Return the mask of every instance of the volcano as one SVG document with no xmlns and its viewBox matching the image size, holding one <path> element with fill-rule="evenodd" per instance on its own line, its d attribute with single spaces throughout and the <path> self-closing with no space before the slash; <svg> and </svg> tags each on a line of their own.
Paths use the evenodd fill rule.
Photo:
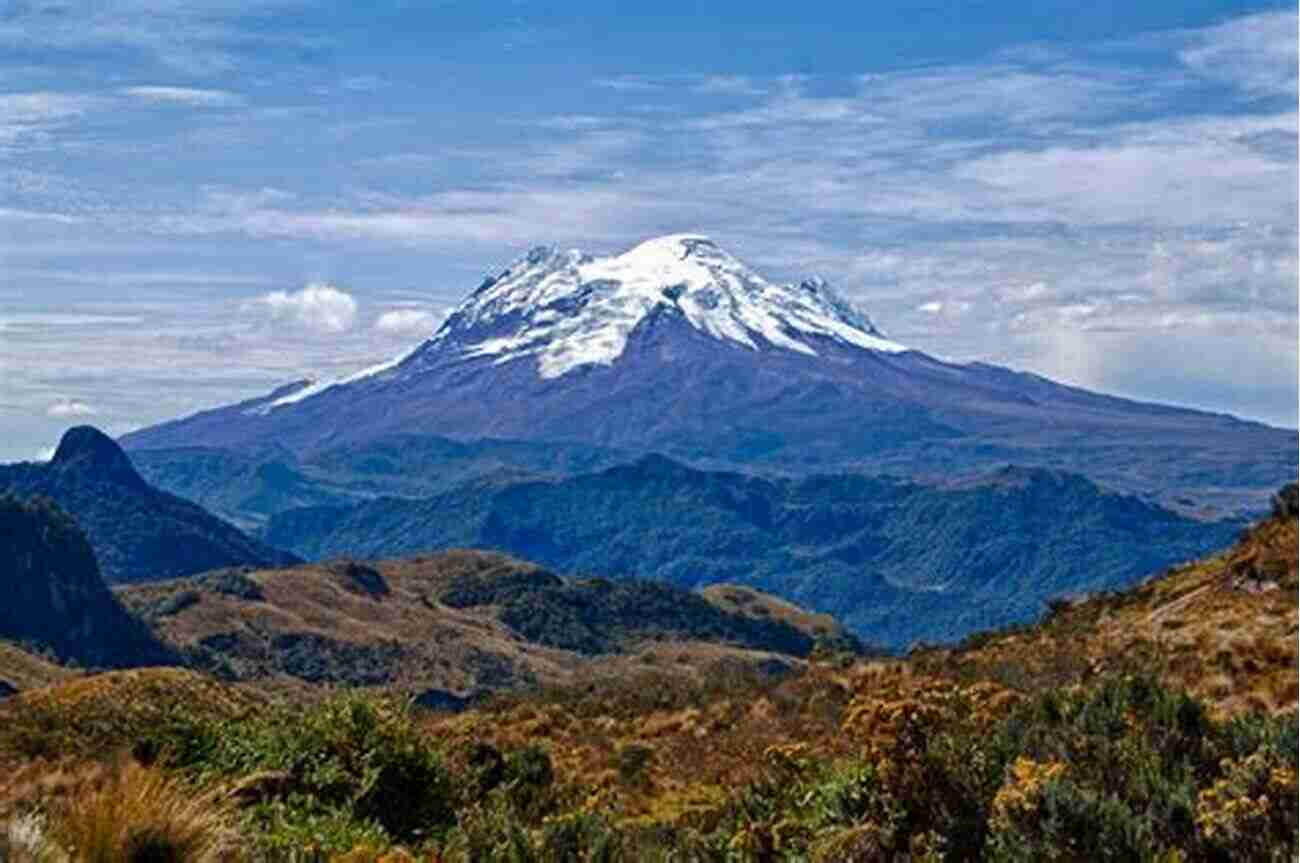
<svg viewBox="0 0 1300 863">
<path fill-rule="evenodd" d="M 428 339 L 401 357 L 338 380 L 293 382 L 264 396 L 137 431 L 122 438 L 128 450 L 202 446 L 233 450 L 281 447 L 302 457 L 400 435 L 434 435 L 459 440 L 501 439 L 591 445 L 635 452 L 658 452 L 702 466 L 808 473 L 846 470 L 938 478 L 1010 463 L 1078 472 L 1114 488 L 1221 515 L 1262 509 L 1279 481 L 1296 473 L 1296 433 L 1223 415 L 1108 396 L 994 365 L 944 361 L 889 339 L 870 319 L 818 277 L 783 285 L 767 280 L 704 236 L 680 234 L 650 239 L 621 254 L 601 258 L 578 251 L 540 246 L 483 281 Z"/>
</svg>

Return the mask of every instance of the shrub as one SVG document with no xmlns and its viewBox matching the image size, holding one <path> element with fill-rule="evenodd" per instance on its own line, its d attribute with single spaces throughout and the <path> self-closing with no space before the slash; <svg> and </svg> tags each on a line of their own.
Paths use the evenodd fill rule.
<svg viewBox="0 0 1300 863">
<path fill-rule="evenodd" d="M 505 760 L 502 791 L 511 808 L 526 820 L 533 821 L 554 810 L 556 802 L 553 795 L 554 771 L 550 758 L 544 750 L 536 746 L 529 746 L 508 755 Z"/>
<path fill-rule="evenodd" d="M 1274 517 L 1283 518 L 1296 518 L 1300 511 L 1300 487 L 1295 483 L 1289 483 L 1281 488 L 1272 498 L 1272 509 Z"/>
<path fill-rule="evenodd" d="M 245 821 L 244 828 L 249 833 L 246 844 L 257 851 L 257 859 L 293 861 L 317 861 L 321 863 L 338 855 L 362 849 L 384 848 L 391 844 L 390 836 L 378 824 L 359 820 L 346 810 L 313 808 L 308 801 L 301 799 L 269 802 L 257 806 Z"/>
<path fill-rule="evenodd" d="M 1102 791 L 1084 788 L 1055 772 L 1058 765 L 1035 765 L 1022 772 L 1017 770 L 1009 786 L 999 793 L 987 849 L 990 861 L 1033 861 L 1051 859 L 1106 861 L 1154 860 L 1163 857 L 1163 851 L 1153 834 L 1150 821 L 1141 817 L 1119 799 Z"/>
<path fill-rule="evenodd" d="M 248 601 L 265 601 L 265 595 L 260 585 L 246 574 L 251 568 L 226 568 L 209 572 L 192 578 L 194 584 L 221 594 Z"/>
<path fill-rule="evenodd" d="M 1274 750 L 1261 750 L 1240 761 L 1225 759 L 1223 777 L 1199 794 L 1196 805 L 1196 825 L 1198 836 L 1208 848 L 1225 859 L 1290 860 L 1299 825 L 1297 815 L 1297 778 L 1294 765 L 1286 765 Z"/>
<path fill-rule="evenodd" d="M 547 820 L 544 824 L 534 859 L 541 863 L 568 863 L 575 860 L 584 863 L 614 863 L 623 859 L 619 834 L 602 819 L 593 815 L 581 813 L 571 813 Z"/>
<path fill-rule="evenodd" d="M 648 781 L 648 768 L 654 757 L 654 750 L 648 746 L 632 743 L 619 748 L 617 759 L 617 767 L 620 778 L 626 783 L 632 785 L 646 785 Z"/>
<path fill-rule="evenodd" d="M 300 713 L 281 709 L 256 718 L 214 722 L 195 721 L 166 729 L 162 748 L 173 753 L 173 763 L 199 775 L 217 777 L 246 777 L 260 773 L 276 778 L 255 795 L 263 805 L 256 810 L 258 819 L 290 833 L 316 817 L 331 825 L 336 813 L 342 812 L 368 836 L 372 824 L 397 841 L 418 841 L 444 832 L 453 820 L 452 786 L 440 756 L 419 731 L 406 705 L 386 701 L 374 702 L 356 696 L 340 698 Z"/>
</svg>

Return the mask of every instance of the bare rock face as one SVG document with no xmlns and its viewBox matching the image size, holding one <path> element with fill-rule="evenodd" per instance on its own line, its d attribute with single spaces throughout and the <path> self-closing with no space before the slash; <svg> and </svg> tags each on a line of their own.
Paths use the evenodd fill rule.
<svg viewBox="0 0 1300 863">
<path fill-rule="evenodd" d="M 78 426 L 70 429 L 64 434 L 50 463 L 52 470 L 64 473 L 95 477 L 100 481 L 113 483 L 125 487 L 142 490 L 147 488 L 147 484 L 135 469 L 126 454 L 114 440 L 92 426 Z"/>
</svg>

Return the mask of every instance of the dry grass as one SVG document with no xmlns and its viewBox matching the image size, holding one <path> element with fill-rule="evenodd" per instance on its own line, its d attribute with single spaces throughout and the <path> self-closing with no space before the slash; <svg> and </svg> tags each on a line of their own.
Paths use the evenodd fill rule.
<svg viewBox="0 0 1300 863">
<path fill-rule="evenodd" d="M 231 812 L 216 791 L 200 793 L 158 769 L 124 759 L 116 762 L 52 810 L 49 826 L 50 836 L 79 863 L 199 863 L 232 858 L 231 849 L 226 844 Z"/>
<path fill-rule="evenodd" d="M 857 753 L 857 743 L 840 733 L 841 716 L 851 697 L 846 673 L 828 666 L 812 666 L 779 682 L 740 674 L 730 679 L 701 680 L 657 670 L 595 680 L 576 688 L 505 699 L 459 715 L 430 716 L 425 729 L 455 752 L 484 741 L 505 752 L 540 743 L 546 749 L 562 782 L 595 790 L 585 806 L 622 822 L 676 823 L 706 821 L 731 792 L 767 774 L 765 752 L 800 741 L 806 742 L 808 755 L 830 761 Z"/>
<path fill-rule="evenodd" d="M 7 802 L 0 803 L 0 859 L 17 863 L 202 863 L 239 859 L 231 830 L 234 814 L 221 789 L 199 790 L 157 768 L 143 766 L 127 757 L 119 757 L 103 763 L 87 762 L 55 766 L 32 764 L 8 782 Z"/>
<path fill-rule="evenodd" d="M 788 624 L 814 638 L 836 636 L 842 636 L 845 632 L 843 625 L 831 615 L 812 612 L 797 605 L 770 594 L 746 586 L 723 583 L 702 588 L 696 592 L 720 609 L 755 618 L 773 620 Z"/>
<path fill-rule="evenodd" d="M 103 673 L 27 691 L 0 702 L 0 800 L 14 765 L 37 759 L 51 761 L 72 757 L 102 756 L 134 741 L 141 731 L 180 711 L 216 716 L 238 716 L 265 703 L 262 697 L 246 689 L 227 685 L 203 674 L 175 668 L 154 668 Z"/>
<path fill-rule="evenodd" d="M 1254 527 L 1232 550 L 1180 567 L 1133 590 L 1061 606 L 1042 624 L 980 635 L 959 648 L 921 651 L 903 660 L 861 662 L 850 668 L 814 661 L 780 681 L 748 674 L 737 662 L 746 652 L 714 645 L 650 643 L 631 646 L 639 652 L 592 662 L 522 643 L 493 620 L 420 602 L 436 575 L 417 560 L 382 569 L 392 592 L 381 604 L 307 570 L 256 574 L 273 608 L 239 614 L 294 614 L 294 625 L 333 626 L 328 614 L 344 615 L 346 628 L 374 624 L 382 633 L 406 636 L 434 618 L 456 629 L 455 640 L 431 640 L 428 657 L 449 643 L 503 651 L 534 668 L 569 669 L 540 679 L 565 685 L 523 695 L 504 696 L 461 715 L 429 714 L 421 726 L 447 753 L 453 774 L 467 780 L 475 774 L 467 759 L 484 742 L 506 753 L 539 744 L 548 752 L 558 778 L 557 799 L 625 825 L 709 825 L 735 790 L 771 775 L 774 761 L 826 764 L 867 756 L 882 764 L 909 764 L 907 749 L 940 720 L 974 736 L 991 727 L 1023 698 L 1048 687 L 1070 687 L 1116 671 L 1151 672 L 1200 696 L 1222 713 L 1295 710 L 1297 700 L 1297 533 L 1295 520 L 1272 519 Z M 21 695 L 0 706 L 0 756 L 15 724 L 36 735 L 56 733 L 86 754 L 129 742 L 131 733 L 178 705 L 210 715 L 232 715 L 258 704 L 249 693 L 188 672 L 157 669 L 84 678 Z M 153 788 L 159 798 L 188 791 L 139 766 L 122 766 L 118 775 L 69 765 L 52 758 L 9 775 L 13 794 L 53 801 L 85 807 L 79 821 L 92 836 L 122 837 L 106 789 Z M 820 850 L 825 859 L 871 847 L 872 836 L 844 833 Z M 207 596 L 175 624 L 199 628 L 211 610 Z M 166 818 L 188 825 L 191 811 L 177 803 Z M 4 762 L 0 757 L 0 817 L 6 809 Z M 200 847 L 194 860 L 217 853 L 216 844 Z M 724 601 L 752 606 L 753 601 L 736 593 Z M 379 858 L 360 849 L 353 860 Z"/>
<path fill-rule="evenodd" d="M 45 819 L 38 813 L 30 812 L 0 820 L 0 861 L 7 863 L 64 863 L 67 859 L 67 855 L 51 843 L 47 835 Z"/>
<path fill-rule="evenodd" d="M 640 674 L 603 677 L 563 692 L 498 702 L 464 714 L 429 719 L 429 732 L 451 742 L 487 741 L 504 749 L 539 743 L 547 748 L 561 777 L 600 789 L 592 806 L 622 821 L 690 821 L 705 818 L 711 802 L 760 775 L 770 754 L 796 748 L 800 757 L 825 763 L 900 739 L 899 728 L 932 714 L 958 717 L 973 728 L 989 727 L 1027 696 L 1049 687 L 1073 687 L 1108 673 L 1157 672 L 1166 682 L 1196 693 L 1221 714 L 1263 710 L 1278 713 L 1297 708 L 1296 520 L 1272 519 L 1255 527 L 1229 551 L 1176 569 L 1133 590 L 1060 607 L 1042 624 L 980 635 L 961 648 L 921 651 L 904 660 L 861 662 L 849 669 L 814 662 L 781 682 L 740 681 L 710 689 L 704 679 L 669 675 L 680 647 L 663 645 L 646 652 Z M 631 779 L 620 769 L 622 754 L 637 746 L 646 752 L 643 768 Z M 750 601 L 723 588 L 720 600 L 742 605 Z"/>
<path fill-rule="evenodd" d="M 660 644 L 628 641 L 617 654 L 589 656 L 528 641 L 498 619 L 499 609 L 489 605 L 455 609 L 437 600 L 453 581 L 470 574 L 488 579 L 541 570 L 534 565 L 492 552 L 451 551 L 405 559 L 366 563 L 381 575 L 389 592 L 378 599 L 359 590 L 339 568 L 328 563 L 246 573 L 265 598 L 252 600 L 200 587 L 183 580 L 129 586 L 118 590 L 119 599 L 139 614 L 181 591 L 197 592 L 199 599 L 155 621 L 162 640 L 183 651 L 200 651 L 204 641 L 217 638 L 227 644 L 220 652 L 236 678 L 291 697 L 310 697 L 302 680 L 287 675 L 273 642 L 277 636 L 315 635 L 357 653 L 372 652 L 375 656 L 368 669 L 388 687 L 417 693 L 432 687 L 457 694 L 529 685 L 563 685 L 605 675 L 625 675 L 650 662 L 690 676 L 725 656 L 754 664 L 774 659 L 796 665 L 790 656 L 724 645 L 673 641 L 674 656 Z M 783 621 L 813 635 L 843 630 L 830 616 L 813 614 L 753 589 L 727 586 L 725 590 L 706 589 L 700 595 L 724 611 Z M 354 670 L 364 662 L 354 658 L 340 664 Z"/>
<path fill-rule="evenodd" d="M 74 669 L 59 665 L 52 661 L 37 655 L 9 642 L 0 641 L 0 680 L 8 683 L 20 691 L 43 686 L 77 676 L 80 672 Z"/>
<path fill-rule="evenodd" d="M 1167 683 L 1197 694 L 1223 714 L 1260 709 L 1281 714 L 1297 707 L 1297 626 L 1298 620 L 1297 523 L 1294 518 L 1273 517 L 1253 526 L 1233 547 L 1220 554 L 1173 569 L 1135 589 L 1118 594 L 1100 596 L 1060 608 L 1039 626 L 978 636 L 959 649 L 928 650 L 912 657 L 917 668 L 962 679 L 992 679 L 1020 689 L 1078 683 L 1106 671 L 1156 672 Z"/>
</svg>

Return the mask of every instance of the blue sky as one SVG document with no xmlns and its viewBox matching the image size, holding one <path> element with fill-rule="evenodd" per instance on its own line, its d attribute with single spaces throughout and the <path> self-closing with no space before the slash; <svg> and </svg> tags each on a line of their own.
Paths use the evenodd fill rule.
<svg viewBox="0 0 1300 863">
<path fill-rule="evenodd" d="M 253 394 L 299 376 L 340 374 L 395 354 L 426 335 L 483 273 L 540 242 L 614 252 L 650 234 L 701 230 L 772 277 L 826 276 L 894 338 L 946 358 L 991 360 L 1104 391 L 1219 410 L 1294 427 L 1297 413 L 1297 19 L 1293 5 L 1219 2 L 827 4 L 806 9 L 785 4 L 404 2 L 367 4 L 0 0 L 0 459 L 34 458 L 71 422 L 92 421 L 116 432 Z"/>
</svg>

